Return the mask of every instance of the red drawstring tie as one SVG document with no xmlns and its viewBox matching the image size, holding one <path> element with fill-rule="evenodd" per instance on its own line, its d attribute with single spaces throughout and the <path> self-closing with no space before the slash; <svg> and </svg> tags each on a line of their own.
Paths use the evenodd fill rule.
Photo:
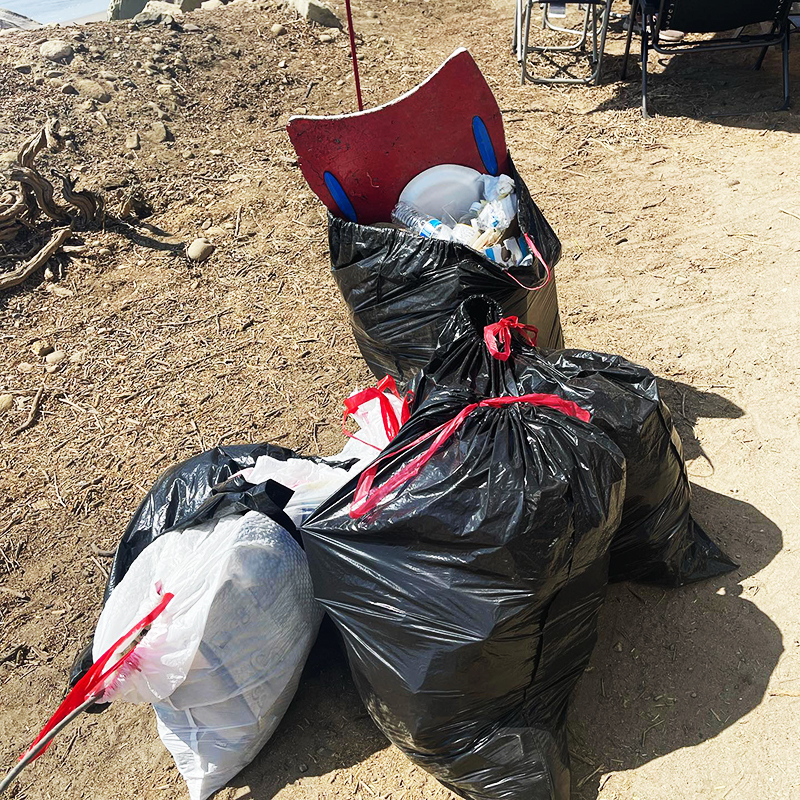
<svg viewBox="0 0 800 800">
<path fill-rule="evenodd" d="M 107 680 L 123 666 L 135 653 L 142 631 L 150 625 L 164 610 L 175 595 L 167 592 L 156 607 L 116 642 L 99 658 L 66 696 L 53 715 L 23 756 L 30 752 L 55 726 L 90 698 L 99 699 L 107 687 Z M 123 646 L 128 641 L 127 649 L 120 659 L 109 668 L 105 669 L 107 663 L 118 649 Z M 37 758 L 49 748 L 49 742 L 32 760 Z"/>
<path fill-rule="evenodd" d="M 356 435 L 347 430 L 346 425 L 347 418 L 354 413 L 364 404 L 374 399 L 378 399 L 385 431 L 389 442 L 395 438 L 401 426 L 408 420 L 410 413 L 408 398 L 404 398 L 400 395 L 393 376 L 386 376 L 374 387 L 370 387 L 344 400 L 344 412 L 342 426 L 342 430 L 348 437 L 379 450 L 383 449 L 360 439 Z M 389 392 L 402 401 L 400 420 L 385 392 Z"/>
<path fill-rule="evenodd" d="M 509 269 L 506 274 L 516 283 L 521 287 L 529 291 L 537 291 L 545 288 L 550 282 L 552 278 L 552 271 L 550 267 L 546 262 L 532 239 L 527 233 L 522 233 L 530 250 L 536 258 L 545 268 L 546 275 L 544 281 L 535 287 L 530 287 L 522 283 L 513 275 Z"/>
<path fill-rule="evenodd" d="M 348 515 L 354 519 L 358 519 L 376 507 L 378 503 L 400 486 L 416 476 L 437 451 L 461 426 L 466 418 L 478 407 L 490 407 L 494 408 L 521 403 L 552 408 L 588 423 L 591 418 L 590 413 L 573 402 L 551 394 L 542 394 L 536 393 L 519 396 L 506 396 L 485 399 L 467 406 L 454 418 L 423 435 L 404 447 L 378 459 L 363 471 L 359 479 Z M 373 491 L 373 486 L 380 463 L 420 444 L 431 438 L 435 437 L 429 448 L 393 475 L 383 484 Z"/>
<path fill-rule="evenodd" d="M 507 361 L 511 354 L 511 330 L 516 330 L 533 346 L 537 346 L 538 336 L 538 329 L 534 326 L 520 323 L 517 316 L 510 316 L 502 319 L 498 322 L 485 326 L 484 331 L 484 341 L 491 355 L 498 360 Z M 528 330 L 532 332 L 532 336 L 527 335 Z"/>
</svg>

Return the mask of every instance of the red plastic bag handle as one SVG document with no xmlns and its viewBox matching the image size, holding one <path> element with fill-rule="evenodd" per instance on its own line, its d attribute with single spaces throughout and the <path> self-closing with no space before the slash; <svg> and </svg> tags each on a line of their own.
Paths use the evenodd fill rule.
<svg viewBox="0 0 800 800">
<path fill-rule="evenodd" d="M 349 416 L 353 414 L 364 404 L 374 399 L 379 400 L 383 424 L 389 442 L 395 438 L 401 426 L 408 420 L 410 413 L 408 398 L 404 398 L 400 395 L 393 376 L 386 376 L 374 387 L 370 387 L 344 400 L 344 412 L 342 424 L 342 430 L 348 437 L 379 450 L 383 449 L 360 439 L 356 435 L 347 430 L 346 423 Z M 389 392 L 402 401 L 400 420 L 385 392 Z"/>
<path fill-rule="evenodd" d="M 359 479 L 348 515 L 354 519 L 358 519 L 376 507 L 378 503 L 400 486 L 416 476 L 444 443 L 451 436 L 460 428 L 466 418 L 478 407 L 491 407 L 495 408 L 520 403 L 552 408 L 586 422 L 590 421 L 591 417 L 590 413 L 573 402 L 551 394 L 541 394 L 537 393 L 519 396 L 506 396 L 485 399 L 467 406 L 454 418 L 418 438 L 403 448 L 378 459 L 363 471 Z M 429 448 L 406 465 L 379 487 L 373 490 L 373 486 L 379 466 L 385 460 L 425 442 L 432 437 L 435 437 Z"/>
<path fill-rule="evenodd" d="M 484 331 L 484 341 L 491 355 L 498 360 L 507 361 L 511 354 L 511 331 L 516 330 L 533 346 L 537 346 L 538 336 L 538 329 L 534 326 L 520 323 L 517 316 L 508 316 L 495 323 L 485 326 Z M 528 331 L 532 332 L 532 335 L 528 336 Z"/>
<path fill-rule="evenodd" d="M 552 271 L 550 267 L 544 259 L 531 237 L 526 233 L 522 233 L 528 245 L 530 250 L 539 262 L 544 266 L 546 274 L 544 281 L 535 287 L 530 287 L 522 283 L 508 270 L 507 275 L 521 287 L 529 291 L 538 291 L 545 288 L 550 282 L 552 278 Z"/>
<path fill-rule="evenodd" d="M 173 593 L 166 593 L 157 606 L 116 642 L 98 659 L 67 695 L 31 745 L 21 758 L 31 752 L 36 746 L 55 726 L 89 699 L 99 699 L 107 687 L 107 680 L 123 666 L 134 654 L 139 641 L 139 634 L 159 616 L 174 597 Z M 106 665 L 116 651 L 127 642 L 129 648 L 116 663 L 106 670 Z M 52 742 L 48 742 L 30 761 L 34 760 L 47 750 Z"/>
</svg>

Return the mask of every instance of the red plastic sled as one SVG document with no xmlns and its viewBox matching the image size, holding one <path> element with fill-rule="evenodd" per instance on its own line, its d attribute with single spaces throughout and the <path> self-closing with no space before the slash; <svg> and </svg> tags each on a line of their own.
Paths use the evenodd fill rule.
<svg viewBox="0 0 800 800">
<path fill-rule="evenodd" d="M 402 190 L 413 177 L 432 166 L 449 163 L 470 167 L 494 175 L 508 171 L 508 157 L 501 114 L 494 95 L 469 52 L 462 48 L 458 50 L 437 70 L 420 85 L 393 101 L 370 110 L 333 117 L 297 116 L 290 119 L 286 130 L 298 156 L 300 168 L 310 187 L 333 214 L 363 224 L 387 222 Z"/>
</svg>

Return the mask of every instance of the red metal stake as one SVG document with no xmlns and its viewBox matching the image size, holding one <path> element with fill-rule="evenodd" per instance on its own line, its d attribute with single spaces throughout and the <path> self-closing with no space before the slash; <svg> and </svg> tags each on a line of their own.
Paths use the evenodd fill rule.
<svg viewBox="0 0 800 800">
<path fill-rule="evenodd" d="M 363 111 L 363 104 L 361 91 L 355 40 L 350 0 L 345 0 L 346 4 L 347 17 L 351 52 L 358 106 L 359 111 Z"/>
</svg>

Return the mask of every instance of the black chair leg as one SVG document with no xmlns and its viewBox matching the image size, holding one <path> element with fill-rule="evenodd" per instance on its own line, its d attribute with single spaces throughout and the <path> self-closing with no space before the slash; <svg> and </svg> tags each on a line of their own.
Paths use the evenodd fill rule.
<svg viewBox="0 0 800 800">
<path fill-rule="evenodd" d="M 764 47 L 760 52 L 760 53 L 755 66 L 755 70 L 758 71 L 760 70 L 763 64 L 766 55 L 769 47 Z"/>
<path fill-rule="evenodd" d="M 628 24 L 628 29 L 626 39 L 626 44 L 621 73 L 621 78 L 625 80 L 627 73 L 627 68 L 631 45 L 636 12 L 638 5 L 638 0 L 632 0 Z"/>
<path fill-rule="evenodd" d="M 782 110 L 789 110 L 790 106 L 789 70 L 789 51 L 790 35 L 787 29 L 782 45 L 783 57 L 783 79 L 784 103 Z"/>
<path fill-rule="evenodd" d="M 648 71 L 648 59 L 649 55 L 648 42 L 648 32 L 644 17 L 643 16 L 642 25 L 641 60 L 642 78 L 642 114 L 643 118 L 650 118 L 647 105 Z"/>
</svg>

